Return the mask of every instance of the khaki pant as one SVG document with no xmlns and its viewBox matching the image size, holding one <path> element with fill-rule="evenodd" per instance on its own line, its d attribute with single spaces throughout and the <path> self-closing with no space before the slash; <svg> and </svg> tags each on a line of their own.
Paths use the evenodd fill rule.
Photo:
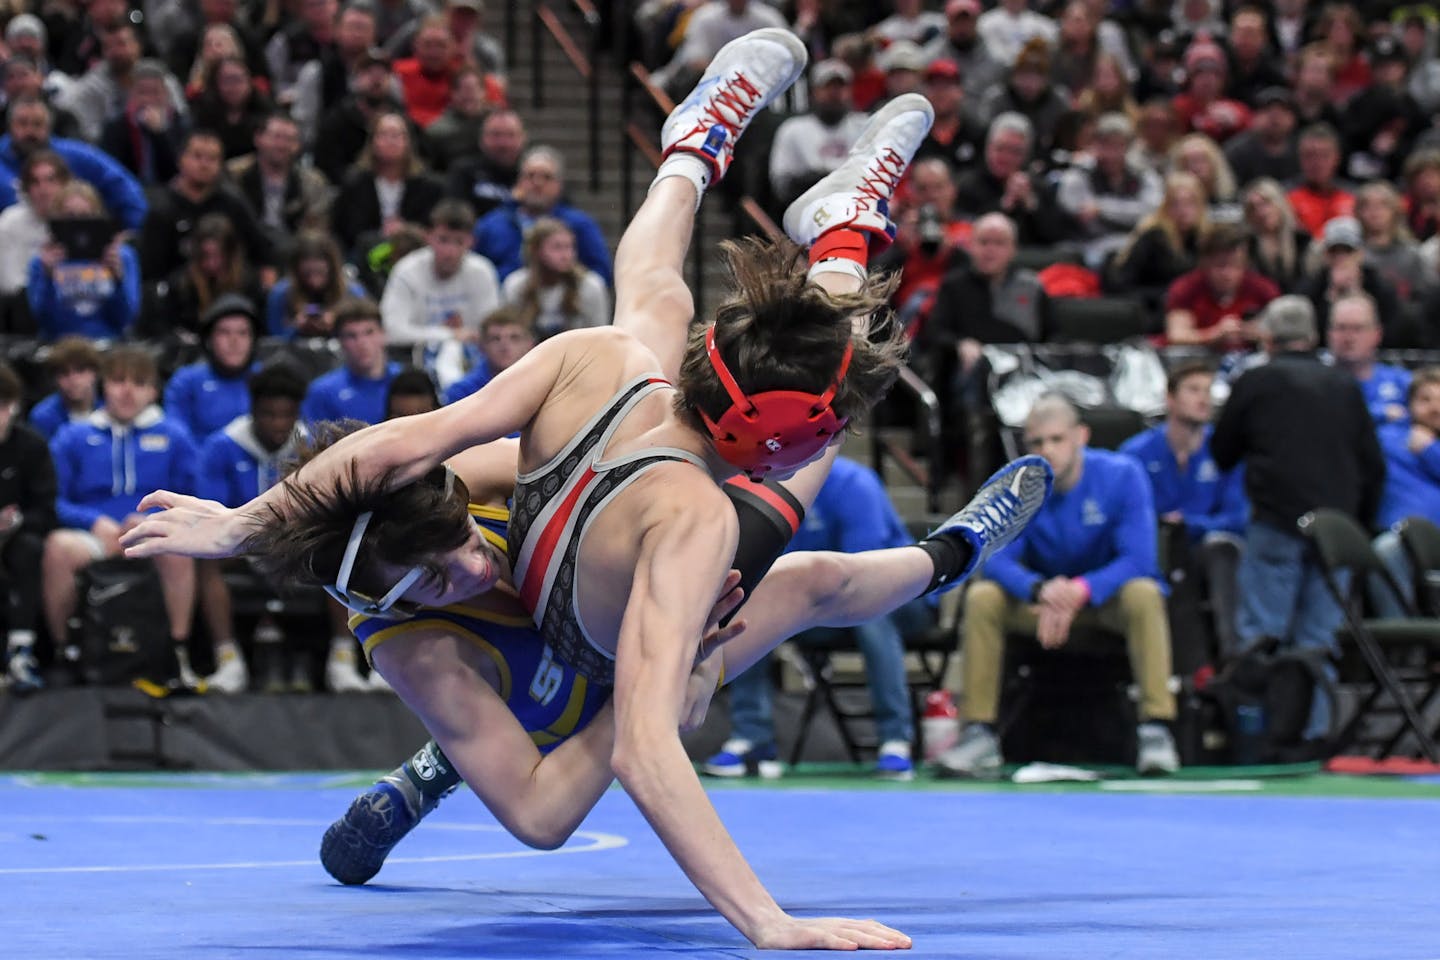
<svg viewBox="0 0 1440 960">
<path fill-rule="evenodd" d="M 1086 607 L 1076 617 L 1074 623 L 1102 627 L 1125 636 L 1131 668 L 1141 691 L 1139 713 L 1141 720 L 1174 720 L 1176 713 L 1175 698 L 1168 685 L 1171 674 L 1171 643 L 1164 599 L 1155 580 L 1140 578 L 1128 580 L 1112 598 L 1100 607 Z M 1038 623 L 1028 604 L 1010 597 L 993 581 L 978 580 L 969 587 L 965 600 L 962 628 L 963 697 L 962 714 L 966 721 L 994 723 L 998 712 L 1006 631 L 1034 633 Z"/>
</svg>

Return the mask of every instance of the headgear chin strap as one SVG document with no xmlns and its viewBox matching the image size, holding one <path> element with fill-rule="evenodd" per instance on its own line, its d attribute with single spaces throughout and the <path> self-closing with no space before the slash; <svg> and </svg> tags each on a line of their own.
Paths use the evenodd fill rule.
<svg viewBox="0 0 1440 960">
<path fill-rule="evenodd" d="M 785 390 L 764 391 L 747 397 L 723 361 L 715 340 L 715 327 L 713 323 L 706 331 L 707 356 L 733 404 L 715 421 L 700 410 L 700 415 L 710 433 L 720 456 L 743 471 L 751 481 L 760 482 L 770 471 L 794 468 L 808 461 L 844 429 L 848 421 L 837 416 L 831 406 L 831 402 L 848 369 L 853 353 L 853 344 L 848 343 L 831 385 L 822 394 Z"/>
<path fill-rule="evenodd" d="M 365 511 L 358 516 L 352 529 L 341 562 L 335 583 L 324 587 L 325 591 L 333 598 L 351 611 L 362 615 L 383 617 L 391 614 L 392 609 L 402 596 L 424 573 L 423 567 L 418 564 L 412 567 L 378 600 L 349 588 L 349 583 L 365 532 L 373 515 L 373 511 Z M 449 467 L 445 467 L 444 493 L 448 496 L 454 488 L 455 474 Z"/>
</svg>

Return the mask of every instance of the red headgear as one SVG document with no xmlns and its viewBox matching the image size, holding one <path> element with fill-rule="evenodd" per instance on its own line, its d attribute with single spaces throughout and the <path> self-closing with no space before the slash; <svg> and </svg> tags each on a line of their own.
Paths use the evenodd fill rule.
<svg viewBox="0 0 1440 960">
<path fill-rule="evenodd" d="M 849 420 L 837 417 L 830 404 L 847 371 L 853 352 L 853 345 L 848 342 L 832 383 L 823 394 L 784 390 L 773 390 L 746 396 L 726 366 L 715 341 L 715 328 L 713 324 L 706 331 L 706 347 L 708 358 L 732 402 L 716 422 L 700 410 L 700 415 L 714 440 L 717 451 L 726 461 L 739 468 L 753 481 L 760 482 L 769 471 L 794 468 L 808 461 L 845 427 Z"/>
</svg>

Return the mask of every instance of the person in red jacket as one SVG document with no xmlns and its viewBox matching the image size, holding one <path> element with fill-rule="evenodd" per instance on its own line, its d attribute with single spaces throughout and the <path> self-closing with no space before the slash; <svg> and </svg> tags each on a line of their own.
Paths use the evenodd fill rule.
<svg viewBox="0 0 1440 960">
<path fill-rule="evenodd" d="M 457 68 L 455 44 L 447 20 L 442 17 L 433 17 L 426 20 L 416 32 L 413 45 L 414 56 L 396 61 L 393 70 L 401 84 L 406 111 L 412 120 L 422 128 L 429 127 L 449 106 L 453 81 Z"/>
<path fill-rule="evenodd" d="M 1353 215 L 1355 199 L 1352 193 L 1341 186 L 1336 176 L 1341 160 L 1341 147 L 1338 133 L 1329 124 L 1314 124 L 1300 133 L 1297 149 L 1301 171 L 1300 183 L 1287 194 L 1299 225 L 1313 237 L 1320 237 L 1327 222 L 1336 217 Z"/>
<path fill-rule="evenodd" d="M 1184 62 L 1187 78 L 1185 90 L 1173 100 L 1177 116 L 1186 131 L 1205 133 L 1219 144 L 1248 127 L 1251 112 L 1243 103 L 1224 97 L 1227 75 L 1227 63 L 1224 50 L 1212 41 L 1203 38 L 1193 42 L 1186 52 Z"/>
</svg>

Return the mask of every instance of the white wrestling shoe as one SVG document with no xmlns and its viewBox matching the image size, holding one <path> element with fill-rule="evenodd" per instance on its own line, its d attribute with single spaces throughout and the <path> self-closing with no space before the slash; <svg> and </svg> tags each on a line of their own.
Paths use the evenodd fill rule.
<svg viewBox="0 0 1440 960">
<path fill-rule="evenodd" d="M 907 93 L 890 101 L 873 115 L 843 163 L 795 200 L 784 213 L 783 226 L 790 239 L 803 246 L 809 246 L 822 234 L 842 226 L 894 239 L 895 228 L 889 217 L 889 201 L 933 123 L 935 111 L 925 96 Z"/>
<path fill-rule="evenodd" d="M 790 31 L 778 28 L 760 28 L 722 46 L 689 96 L 672 111 L 661 129 L 661 147 L 665 156 L 677 151 L 693 153 L 704 159 L 711 172 L 707 187 L 722 179 L 733 157 L 734 145 L 756 114 L 796 82 L 808 63 L 808 53 L 804 44 Z"/>
</svg>

